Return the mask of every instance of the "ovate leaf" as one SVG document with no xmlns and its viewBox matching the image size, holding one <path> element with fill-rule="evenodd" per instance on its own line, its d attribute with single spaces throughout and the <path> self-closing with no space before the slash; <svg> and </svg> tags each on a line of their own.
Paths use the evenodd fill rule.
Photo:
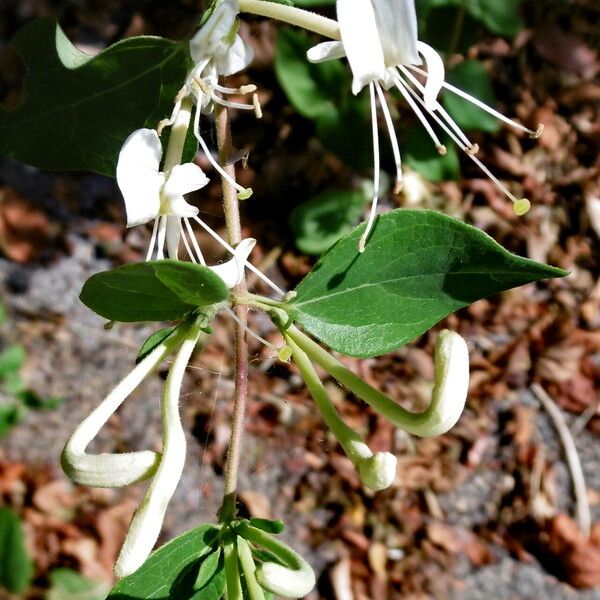
<svg viewBox="0 0 600 600">
<path fill-rule="evenodd" d="M 171 114 L 174 98 L 185 79 L 189 59 L 184 44 L 156 37 L 135 37 L 120 41 L 94 57 L 78 50 L 67 38 L 54 19 L 44 18 L 33 22 L 14 36 L 13 45 L 22 58 L 27 70 L 23 102 L 13 111 L 0 110 L 0 153 L 25 163 L 45 169 L 88 170 L 114 177 L 116 162 L 121 145 L 133 130 L 143 127 L 156 127 L 159 121 Z"/>
<path fill-rule="evenodd" d="M 113 321 L 128 322 L 178 320 L 197 307 L 206 306 L 224 301 L 229 297 L 229 291 L 220 277 L 208 268 L 197 264 L 164 260 L 124 265 L 113 270 L 96 274 L 85 282 L 80 297 L 83 303 L 101 316 Z"/>
<path fill-rule="evenodd" d="M 218 533 L 218 528 L 212 525 L 202 525 L 176 538 L 153 553 L 139 570 L 118 582 L 106 600 L 135 600 L 139 599 L 172 600 L 220 600 L 224 592 L 225 583 L 222 568 L 217 568 L 210 579 L 199 592 L 195 587 L 198 575 L 204 558 L 214 551 L 213 545 Z"/>
<path fill-rule="evenodd" d="M 380 216 L 363 254 L 358 253 L 358 241 L 364 229 L 364 223 L 345 237 L 321 258 L 313 270 L 296 288 L 297 295 L 290 304 L 291 313 L 304 329 L 335 350 L 357 357 L 376 356 L 393 350 L 423 333 L 449 314 L 477 300 L 526 283 L 548 278 L 566 276 L 565 271 L 519 257 L 508 252 L 481 230 L 434 211 L 398 209 Z"/>
<path fill-rule="evenodd" d="M 11 508 L 0 508 L 0 588 L 4 588 L 12 594 L 19 594 L 27 588 L 33 576 L 33 564 L 26 551 L 21 523 L 16 513 Z"/>
<path fill-rule="evenodd" d="M 150 335 L 143 344 L 136 358 L 136 363 L 140 362 L 154 350 L 158 346 L 170 336 L 176 329 L 176 327 L 168 327 L 160 330 Z"/>
</svg>

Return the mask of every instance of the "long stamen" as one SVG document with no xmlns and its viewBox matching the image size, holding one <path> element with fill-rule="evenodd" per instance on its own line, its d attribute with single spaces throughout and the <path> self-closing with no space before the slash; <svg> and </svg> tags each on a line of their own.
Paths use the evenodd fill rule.
<svg viewBox="0 0 600 600">
<path fill-rule="evenodd" d="M 376 217 L 379 193 L 380 181 L 380 154 L 377 115 L 377 108 L 375 88 L 374 83 L 369 83 L 371 110 L 372 129 L 373 143 L 374 173 L 374 186 L 371 209 L 365 230 L 359 241 L 359 252 L 362 253 L 365 251 L 366 242 L 370 234 Z"/>
<path fill-rule="evenodd" d="M 439 154 L 445 155 L 447 151 L 446 147 L 441 142 L 439 138 L 436 134 L 423 113 L 413 98 L 411 97 L 410 90 L 399 76 L 397 72 L 393 72 L 392 78 L 398 89 L 420 121 L 433 141 Z"/>
<path fill-rule="evenodd" d="M 511 193 L 508 189 L 475 154 L 473 150 L 473 146 L 467 146 L 462 141 L 454 132 L 450 126 L 444 122 L 442 118 L 432 111 L 428 111 L 429 115 L 471 159 L 484 172 L 503 194 L 505 194 L 513 203 L 515 213 L 520 216 L 527 213 L 530 207 L 530 202 L 524 198 L 519 199 Z M 427 110 L 424 100 L 413 90 L 407 86 L 407 89 L 422 106 Z"/>
<path fill-rule="evenodd" d="M 257 89 L 256 85 L 252 84 L 244 85 L 237 88 L 226 87 L 221 85 L 218 83 L 214 83 L 212 87 L 216 90 L 226 94 L 238 94 L 243 95 L 255 92 Z"/>
<path fill-rule="evenodd" d="M 242 110 L 247 110 L 252 111 L 256 110 L 253 104 L 248 104 L 231 101 L 226 100 L 222 98 L 215 93 L 211 92 L 210 96 L 213 101 L 217 103 L 226 107 L 231 108 Z"/>
<path fill-rule="evenodd" d="M 376 83 L 375 85 L 388 130 L 396 167 L 396 185 L 394 189 L 394 193 L 397 194 L 401 191 L 403 183 L 403 178 L 401 156 L 399 144 L 396 134 L 391 114 L 383 91 L 380 84 Z"/>
<path fill-rule="evenodd" d="M 190 239 L 194 248 L 196 252 L 197 257 L 200 263 L 204 266 L 206 266 L 206 262 L 190 223 L 188 218 L 184 218 L 183 220 L 187 229 Z"/>
<path fill-rule="evenodd" d="M 160 217 L 154 220 L 153 228 L 149 245 L 146 257 L 146 261 L 151 261 L 154 250 L 156 244 L 158 228 Z"/>
<path fill-rule="evenodd" d="M 180 219 L 179 227 L 180 231 L 180 236 L 183 241 L 187 253 L 193 263 L 197 263 L 198 262 L 193 252 L 187 239 L 186 232 L 182 223 Z"/>
<path fill-rule="evenodd" d="M 200 134 L 199 125 L 200 111 L 199 106 L 201 103 L 199 98 L 194 119 L 194 133 L 205 155 L 215 170 L 237 190 L 238 190 L 238 198 L 242 199 L 246 199 L 252 195 L 252 188 L 245 188 L 238 184 L 218 163 L 214 158 L 207 145 Z"/>
<path fill-rule="evenodd" d="M 227 250 L 234 256 L 235 250 L 220 236 L 202 220 L 198 217 L 194 215 L 193 219 L 206 231 Z M 275 291 L 285 297 L 285 292 L 249 261 L 245 261 L 245 266 L 253 272 Z"/>
<path fill-rule="evenodd" d="M 461 139 L 462 143 L 466 146 L 469 151 L 474 152 L 477 150 L 477 145 L 472 143 L 440 103 L 436 103 L 435 109 L 429 109 L 426 101 L 423 105 L 428 112 L 438 112 L 441 116 L 454 131 L 457 136 Z M 399 67 L 402 72 L 423 96 L 425 92 L 425 87 L 403 66 Z"/>
<path fill-rule="evenodd" d="M 444 81 L 443 86 L 444 88 L 461 97 L 487 112 L 503 122 L 514 128 L 524 132 L 534 139 L 538 138 L 542 135 L 544 127 L 541 123 L 536 131 L 532 130 L 513 120 L 512 120 L 475 97 L 452 85 Z M 409 68 L 418 73 L 426 77 L 427 76 L 427 72 L 415 66 L 409 64 Z"/>
</svg>

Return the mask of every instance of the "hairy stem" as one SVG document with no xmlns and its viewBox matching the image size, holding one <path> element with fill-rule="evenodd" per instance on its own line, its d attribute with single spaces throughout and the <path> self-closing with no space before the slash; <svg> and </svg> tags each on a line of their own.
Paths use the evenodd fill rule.
<svg viewBox="0 0 600 600">
<path fill-rule="evenodd" d="M 337 22 L 312 12 L 283 4 L 261 0 L 239 0 L 240 11 L 270 18 L 291 24 L 335 40 L 340 40 L 340 35 L 339 26 Z"/>
<path fill-rule="evenodd" d="M 235 312 L 237 319 L 235 338 L 235 394 L 230 441 L 225 472 L 224 497 L 219 519 L 225 523 L 235 518 L 235 496 L 244 430 L 244 424 L 248 392 L 248 351 L 245 333 L 247 323 L 248 307 L 241 305 L 236 305 Z M 223 205 L 229 244 L 235 246 L 242 240 L 242 234 L 237 190 L 226 179 L 222 178 Z M 215 112 L 216 129 L 220 163 L 231 178 L 235 180 L 235 166 L 228 163 L 232 153 L 232 144 L 228 108 L 216 104 Z M 247 294 L 245 279 L 234 290 L 234 295 L 241 296 Z"/>
</svg>

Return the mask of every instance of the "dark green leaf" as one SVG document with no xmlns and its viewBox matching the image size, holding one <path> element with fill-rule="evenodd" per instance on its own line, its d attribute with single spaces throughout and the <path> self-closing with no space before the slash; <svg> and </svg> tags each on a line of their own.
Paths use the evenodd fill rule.
<svg viewBox="0 0 600 600">
<path fill-rule="evenodd" d="M 165 260 L 124 265 L 113 270 L 94 275 L 84 284 L 80 297 L 83 303 L 100 315 L 112 321 L 128 322 L 178 320 L 198 306 L 206 306 L 224 301 L 229 297 L 229 291 L 220 277 L 208 268 L 196 264 Z"/>
<path fill-rule="evenodd" d="M 220 547 L 216 549 L 203 559 L 199 567 L 198 574 L 193 589 L 197 591 L 201 590 L 206 587 L 213 578 L 217 572 L 223 568 L 222 561 L 222 548 Z"/>
<path fill-rule="evenodd" d="M 42 397 L 32 390 L 27 389 L 18 393 L 17 397 L 22 404 L 29 409 L 44 410 L 55 410 L 64 400 L 64 398 L 55 397 L 45 398 Z"/>
<path fill-rule="evenodd" d="M 185 79 L 189 58 L 184 44 L 156 37 L 138 37 L 125 39 L 93 57 L 74 47 L 53 19 L 45 18 L 33 22 L 15 36 L 13 44 L 23 60 L 27 70 L 24 102 L 13 111 L 0 111 L 0 153 L 20 161 L 45 169 L 90 170 L 114 177 L 116 162 L 122 143 L 133 130 L 142 127 L 156 127 L 159 121 L 171 114 L 174 98 Z"/>
<path fill-rule="evenodd" d="M 284 530 L 285 526 L 283 522 L 278 520 L 272 520 L 256 518 L 251 518 L 249 521 L 250 525 L 262 530 L 268 533 L 278 535 Z"/>
<path fill-rule="evenodd" d="M 75 571 L 65 568 L 51 570 L 50 577 L 50 581 L 51 585 L 46 596 L 46 600 L 104 600 L 110 588 L 105 582 L 95 581 L 83 576 Z"/>
<path fill-rule="evenodd" d="M 210 554 L 219 531 L 217 527 L 212 525 L 202 525 L 176 538 L 153 553 L 139 570 L 118 582 L 106 600 L 192 600 L 220 600 L 224 591 L 224 576 L 222 570 L 217 572 L 204 588 L 198 592 L 194 588 L 203 556 Z"/>
<path fill-rule="evenodd" d="M 330 247 L 357 222 L 367 201 L 363 192 L 354 190 L 330 190 L 320 194 L 316 197 L 296 207 L 290 215 L 290 224 L 294 233 L 296 244 L 303 253 L 314 255 L 320 255 Z"/>
<path fill-rule="evenodd" d="M 530 282 L 567 275 L 565 271 L 513 255 L 480 230 L 437 212 L 399 209 L 380 216 L 363 254 L 358 253 L 358 243 L 364 224 L 345 237 L 321 258 L 313 270 L 298 286 L 296 296 L 289 305 L 293 316 L 307 331 L 335 350 L 357 357 L 376 356 L 393 350 L 423 333 L 447 315 L 479 299 Z"/>
<path fill-rule="evenodd" d="M 33 574 L 33 564 L 26 551 L 21 523 L 16 513 L 11 508 L 0 508 L 0 587 L 4 587 L 9 593 L 19 594 L 27 588 L 31 581 Z"/>
<path fill-rule="evenodd" d="M 447 75 L 448 82 L 468 93 L 485 103 L 494 108 L 496 100 L 488 73 L 482 63 L 472 60 L 466 60 L 449 71 Z M 500 121 L 476 106 L 451 92 L 447 91 L 443 96 L 443 104 L 459 126 L 465 130 L 479 130 L 491 133 L 499 132 L 500 126 Z"/>
<path fill-rule="evenodd" d="M 5 378 L 10 375 L 19 371 L 25 362 L 26 356 L 25 349 L 19 345 L 12 345 L 1 353 L 0 354 L 0 378 Z"/>
<path fill-rule="evenodd" d="M 471 0 L 469 7 L 471 14 L 480 18 L 490 31 L 497 34 L 511 37 L 516 35 L 525 27 L 521 15 L 521 0 Z"/>
<path fill-rule="evenodd" d="M 159 345 L 164 341 L 175 331 L 176 327 L 168 327 L 160 330 L 150 335 L 143 344 L 136 358 L 136 364 L 140 362 L 154 350 Z"/>
</svg>

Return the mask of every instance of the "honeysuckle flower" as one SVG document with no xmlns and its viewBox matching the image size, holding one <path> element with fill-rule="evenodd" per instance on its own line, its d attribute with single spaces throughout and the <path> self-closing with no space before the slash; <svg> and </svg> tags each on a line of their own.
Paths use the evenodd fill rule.
<svg viewBox="0 0 600 600">
<path fill-rule="evenodd" d="M 196 105 L 193 128 L 196 137 L 204 153 L 215 169 L 236 188 L 240 199 L 245 199 L 251 196 L 253 190 L 244 188 L 233 179 L 214 158 L 200 132 L 200 117 L 202 113 L 208 113 L 212 111 L 215 103 L 232 108 L 254 111 L 259 119 L 262 115 L 254 84 L 235 88 L 226 87 L 219 84 L 219 76 L 231 75 L 245 68 L 252 62 L 254 55 L 253 48 L 238 35 L 239 23 L 237 17 L 239 13 L 239 4 L 237 0 L 224 0 L 218 4 L 205 22 L 191 40 L 189 46 L 190 55 L 195 64 L 189 74 L 183 87 L 177 97 L 172 117 L 162 123 L 161 128 L 174 122 L 185 97 L 190 96 L 194 99 Z M 253 93 L 251 105 L 225 99 L 226 95 L 243 95 Z"/>
<path fill-rule="evenodd" d="M 130 227 L 154 221 L 152 236 L 147 255 L 148 261 L 153 255 L 156 246 L 156 255 L 158 259 L 164 258 L 165 243 L 169 258 L 177 259 L 180 238 L 186 235 L 181 222 L 197 215 L 198 209 L 186 202 L 184 195 L 202 188 L 208 183 L 208 179 L 200 167 L 192 163 L 176 165 L 169 174 L 159 171 L 162 157 L 162 146 L 156 130 L 143 128 L 135 131 L 125 140 L 119 155 L 116 172 L 117 182 L 124 198 L 127 218 L 127 226 Z"/>
<path fill-rule="evenodd" d="M 308 59 L 317 63 L 347 56 L 353 75 L 352 91 L 357 95 L 365 86 L 369 86 L 373 132 L 375 189 L 368 223 L 360 242 L 360 250 L 363 251 L 377 214 L 380 169 L 379 158 L 379 136 L 377 118 L 377 108 L 379 103 L 387 127 L 396 164 L 396 194 L 400 191 L 402 184 L 402 169 L 400 149 L 384 90 L 396 87 L 419 119 L 441 155 L 447 152 L 429 121 L 428 116 L 462 149 L 513 203 L 515 213 L 521 215 L 527 212 L 530 205 L 527 199 L 515 197 L 477 157 L 478 146 L 470 141 L 454 120 L 436 99 L 442 88 L 460 96 L 509 125 L 534 137 L 540 136 L 543 128 L 533 131 L 512 120 L 465 92 L 445 82 L 444 62 L 435 50 L 417 39 L 417 24 L 414 0 L 337 0 L 336 4 L 341 40 L 319 44 L 308 51 Z M 419 68 L 424 61 L 427 70 Z M 419 77 L 426 81 L 422 84 Z"/>
</svg>

